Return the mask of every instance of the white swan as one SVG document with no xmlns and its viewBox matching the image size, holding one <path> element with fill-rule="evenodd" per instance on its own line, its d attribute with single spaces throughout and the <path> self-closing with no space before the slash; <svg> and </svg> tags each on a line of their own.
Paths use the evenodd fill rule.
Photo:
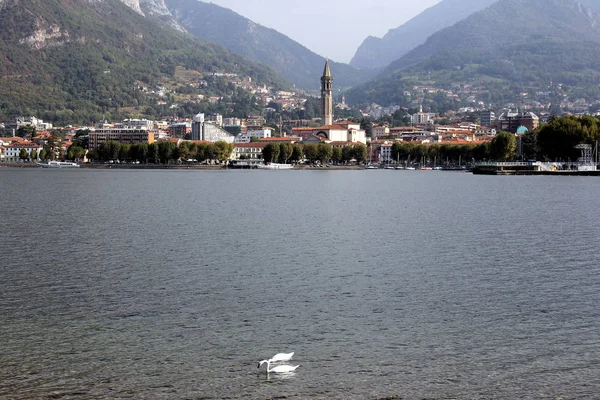
<svg viewBox="0 0 600 400">
<path fill-rule="evenodd" d="M 293 372 L 300 366 L 298 365 L 294 366 L 288 365 L 282 365 L 276 366 L 272 368 L 270 366 L 271 360 L 263 360 L 259 362 L 258 367 L 259 369 L 265 362 L 267 365 L 267 374 L 272 373 L 288 373 Z"/>
<path fill-rule="evenodd" d="M 293 357 L 294 353 L 295 352 L 290 352 L 292 353 L 279 353 L 272 357 L 269 361 L 272 362 L 281 362 L 288 361 Z"/>
</svg>

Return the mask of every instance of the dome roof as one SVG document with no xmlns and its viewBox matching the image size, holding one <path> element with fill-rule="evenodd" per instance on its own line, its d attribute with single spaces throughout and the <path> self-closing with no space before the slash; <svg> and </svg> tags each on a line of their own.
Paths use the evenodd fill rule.
<svg viewBox="0 0 600 400">
<path fill-rule="evenodd" d="M 525 134 L 529 132 L 529 129 L 526 127 L 522 125 L 517 128 L 517 134 Z"/>
</svg>

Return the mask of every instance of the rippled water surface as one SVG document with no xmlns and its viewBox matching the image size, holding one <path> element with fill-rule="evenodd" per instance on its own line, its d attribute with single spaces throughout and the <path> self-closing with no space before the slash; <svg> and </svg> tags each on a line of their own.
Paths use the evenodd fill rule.
<svg viewBox="0 0 600 400">
<path fill-rule="evenodd" d="M 228 172 L 170 171 L 0 170 L 0 398 L 5 399 L 272 399 L 374 399 L 395 396 L 406 399 L 588 399 L 600 398 L 600 216 L 600 182 L 597 178 L 487 177 L 432 171 L 252 171 Z M 284 378 L 257 373 L 256 361 L 293 350 L 298 373 Z"/>
</svg>

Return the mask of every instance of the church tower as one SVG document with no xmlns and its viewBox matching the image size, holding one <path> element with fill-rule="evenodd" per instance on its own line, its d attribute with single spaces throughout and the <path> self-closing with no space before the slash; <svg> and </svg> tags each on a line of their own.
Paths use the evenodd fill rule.
<svg viewBox="0 0 600 400">
<path fill-rule="evenodd" d="M 322 121 L 323 125 L 333 125 L 333 79 L 330 68 L 328 60 L 326 60 L 325 66 L 324 73 L 321 79 L 321 97 L 323 114 Z"/>
</svg>

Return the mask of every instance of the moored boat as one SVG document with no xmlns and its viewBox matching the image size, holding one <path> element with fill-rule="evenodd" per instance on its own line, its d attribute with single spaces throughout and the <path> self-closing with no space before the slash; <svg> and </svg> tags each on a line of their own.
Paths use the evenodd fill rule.
<svg viewBox="0 0 600 400">
<path fill-rule="evenodd" d="M 51 161 L 46 162 L 48 163 L 38 163 L 37 165 L 42 168 L 79 168 L 80 166 L 79 164 L 72 162 Z"/>
<path fill-rule="evenodd" d="M 258 169 L 279 170 L 288 170 L 293 169 L 293 165 L 289 164 L 269 163 L 267 164 L 258 164 L 257 167 Z"/>
</svg>

